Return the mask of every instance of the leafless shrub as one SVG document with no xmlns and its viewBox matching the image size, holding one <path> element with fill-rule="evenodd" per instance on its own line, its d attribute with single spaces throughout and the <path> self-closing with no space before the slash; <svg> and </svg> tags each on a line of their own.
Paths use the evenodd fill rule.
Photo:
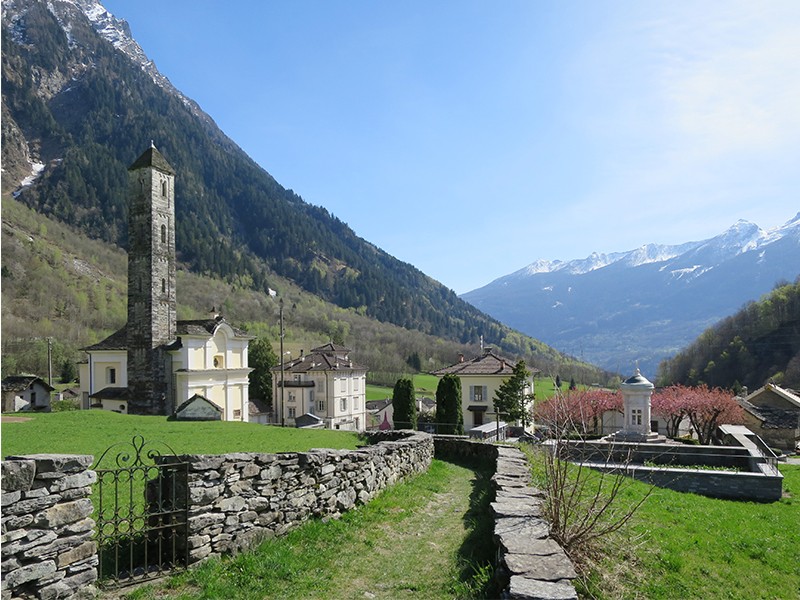
<svg viewBox="0 0 800 600">
<path fill-rule="evenodd" d="M 585 571 L 594 560 L 601 555 L 605 545 L 615 543 L 640 506 L 646 501 L 653 489 L 652 485 L 644 495 L 628 495 L 626 490 L 634 480 L 627 476 L 631 467 L 629 454 L 611 463 L 611 448 L 596 462 L 585 462 L 582 450 L 584 441 L 580 435 L 581 428 L 569 418 L 570 411 L 564 405 L 563 410 L 551 411 L 551 415 L 556 417 L 543 424 L 548 427 L 551 439 L 531 450 L 538 453 L 538 479 L 546 494 L 545 517 L 550 521 L 551 535 L 564 549 L 580 571 Z M 564 402 L 565 398 L 560 396 L 549 401 Z M 638 541 L 627 537 L 625 543 L 630 544 Z"/>
</svg>

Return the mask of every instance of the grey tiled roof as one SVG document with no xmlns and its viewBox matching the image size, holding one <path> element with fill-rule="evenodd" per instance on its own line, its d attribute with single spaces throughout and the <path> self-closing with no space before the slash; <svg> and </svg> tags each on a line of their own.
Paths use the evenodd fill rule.
<svg viewBox="0 0 800 600">
<path fill-rule="evenodd" d="M 128 387 L 106 387 L 90 395 L 90 398 L 104 400 L 115 400 L 126 401 L 128 398 Z"/>
<path fill-rule="evenodd" d="M 31 375 L 20 375 L 18 376 L 8 376 L 2 380 L 2 391 L 6 392 L 7 391 L 19 392 L 28 389 L 33 383 L 37 382 L 50 391 L 55 390 L 47 382 L 37 376 Z"/>
<path fill-rule="evenodd" d="M 367 370 L 365 366 L 354 363 L 349 359 L 349 349 L 330 343 L 313 349 L 310 353 L 283 363 L 283 369 L 285 373 L 300 373 L 334 371 L 356 371 Z M 282 369 L 279 364 L 271 370 L 277 372 Z"/>
<path fill-rule="evenodd" d="M 800 410 L 791 410 L 778 408 L 767 406 L 756 406 L 743 399 L 737 399 L 743 409 L 763 422 L 763 427 L 773 429 L 796 429 L 800 427 Z"/>
<path fill-rule="evenodd" d="M 176 323 L 176 336 L 184 335 L 207 336 L 209 337 L 213 335 L 216 329 L 221 323 L 226 322 L 223 317 L 215 317 L 217 318 L 194 320 L 181 320 Z M 84 351 L 119 350 L 127 350 L 127 327 L 123 327 L 105 339 L 93 345 L 83 348 Z M 231 326 L 236 336 L 241 337 L 252 338 L 245 331 Z M 176 349 L 180 347 L 180 344 L 176 344 L 177 340 L 174 340 L 168 349 Z"/>
<path fill-rule="evenodd" d="M 513 371 L 514 363 L 499 356 L 490 350 L 486 350 L 483 355 L 468 361 L 461 361 L 452 365 L 433 372 L 434 375 L 441 376 L 446 374 L 465 375 L 512 375 Z"/>
<path fill-rule="evenodd" d="M 225 321 L 224 317 L 218 316 L 214 318 L 194 320 L 186 320 L 178 321 L 176 325 L 176 335 L 213 335 L 219 325 L 224 322 L 230 325 L 237 337 L 250 337 L 247 333 L 240 329 L 234 327 Z"/>
<path fill-rule="evenodd" d="M 153 167 L 171 175 L 175 175 L 175 171 L 160 152 L 154 147 L 154 146 L 150 146 L 127 170 L 131 171 L 143 168 Z"/>
<path fill-rule="evenodd" d="M 127 350 L 127 328 L 123 327 L 103 340 L 90 346 L 82 348 L 82 350 L 87 351 L 112 350 Z"/>
</svg>

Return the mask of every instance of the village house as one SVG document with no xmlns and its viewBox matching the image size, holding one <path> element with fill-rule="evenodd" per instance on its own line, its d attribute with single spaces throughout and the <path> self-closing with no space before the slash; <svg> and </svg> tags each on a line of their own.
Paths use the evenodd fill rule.
<svg viewBox="0 0 800 600">
<path fill-rule="evenodd" d="M 464 428 L 465 432 L 495 420 L 493 400 L 502 383 L 513 375 L 514 363 L 494 353 L 493 348 L 486 348 L 482 355 L 469 361 L 465 361 L 463 355 L 459 355 L 459 362 L 433 372 L 434 375 L 441 377 L 447 374 L 454 374 L 461 380 L 462 396 L 461 400 Z M 529 368 L 531 373 L 524 393 L 532 395 L 534 391 L 533 374 L 539 370 Z"/>
<path fill-rule="evenodd" d="M 289 426 L 297 426 L 297 420 L 304 415 L 313 415 L 321 419 L 326 429 L 337 429 L 363 431 L 367 428 L 366 385 L 367 368 L 354 363 L 349 356 L 350 350 L 342 346 L 329 343 L 314 349 L 308 354 L 301 353 L 300 357 L 287 361 L 271 369 L 273 384 L 273 406 L 278 407 L 277 418 L 279 423 Z"/>
<path fill-rule="evenodd" d="M 762 438 L 771 447 L 787 451 L 793 451 L 800 443 L 800 397 L 792 391 L 771 383 L 764 386 L 751 393 L 736 399 L 744 411 L 744 425 L 753 432 Z"/>
<path fill-rule="evenodd" d="M 29 375 L 22 375 L 18 376 L 8 376 L 2 380 L 2 413 L 29 411 L 36 411 L 49 412 L 51 408 L 51 392 L 55 389 L 46 382 L 37 376 Z"/>
<path fill-rule="evenodd" d="M 393 415 L 394 410 L 392 398 L 384 398 L 386 399 L 367 401 L 366 403 L 368 418 L 368 429 L 378 429 L 385 430 L 394 428 Z M 416 405 L 418 418 L 433 420 L 435 416 L 436 408 L 435 400 L 427 397 L 416 398 Z"/>
<path fill-rule="evenodd" d="M 99 408 L 134 414 L 171 415 L 190 398 L 200 396 L 218 406 L 222 420 L 249 421 L 248 390 L 249 385 L 248 348 L 251 337 L 227 323 L 223 317 L 214 313 L 208 319 L 177 321 L 176 316 L 176 276 L 174 184 L 175 172 L 156 148 L 152 145 L 129 168 L 129 189 L 128 318 L 125 327 L 98 343 L 84 348 L 88 359 L 79 365 L 82 408 Z"/>
</svg>

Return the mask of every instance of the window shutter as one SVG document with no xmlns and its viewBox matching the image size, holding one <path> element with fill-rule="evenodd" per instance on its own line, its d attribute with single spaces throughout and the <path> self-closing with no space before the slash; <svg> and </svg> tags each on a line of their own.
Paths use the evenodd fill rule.
<svg viewBox="0 0 800 600">
<path fill-rule="evenodd" d="M 482 386 L 482 398 L 484 402 L 488 402 L 489 400 L 487 393 L 488 389 L 487 386 Z"/>
<path fill-rule="evenodd" d="M 475 386 L 470 385 L 469 387 L 470 395 L 470 402 L 474 402 L 475 392 Z"/>
</svg>

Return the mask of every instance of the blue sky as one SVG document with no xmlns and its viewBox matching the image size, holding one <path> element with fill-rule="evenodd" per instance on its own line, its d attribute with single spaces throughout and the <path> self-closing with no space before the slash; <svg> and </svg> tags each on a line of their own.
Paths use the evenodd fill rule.
<svg viewBox="0 0 800 600">
<path fill-rule="evenodd" d="M 135 40 L 176 87 L 196 101 L 234 141 L 283 185 L 347 222 L 360 236 L 462 294 L 540 259 L 571 259 L 632 249 L 649 242 L 673 244 L 712 237 L 742 218 L 769 229 L 789 221 L 800 209 L 800 3 L 795 0 L 750 2 L 724 1 L 451 1 L 369 2 L 365 0 L 318 1 L 100 0 L 113 15 L 128 20 Z"/>
</svg>

